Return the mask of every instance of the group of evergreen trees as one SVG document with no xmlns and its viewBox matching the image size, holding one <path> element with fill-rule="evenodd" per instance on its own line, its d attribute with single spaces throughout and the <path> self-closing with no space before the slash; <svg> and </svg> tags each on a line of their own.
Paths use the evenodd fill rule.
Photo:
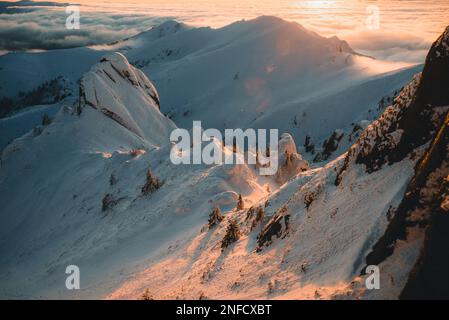
<svg viewBox="0 0 449 320">
<path fill-rule="evenodd" d="M 221 247 L 223 251 L 231 244 L 239 240 L 241 233 L 239 225 L 236 219 L 231 219 L 227 227 L 225 235 L 221 242 Z M 265 218 L 265 213 L 262 207 L 255 208 L 251 207 L 248 211 L 246 215 L 246 220 L 252 220 L 251 225 L 251 231 Z M 208 218 L 208 224 L 209 230 L 220 224 L 224 219 L 224 217 L 219 207 L 214 207 Z M 243 198 L 241 194 L 239 194 L 237 205 L 237 210 L 244 210 L 244 203 Z"/>
<path fill-rule="evenodd" d="M 71 94 L 66 81 L 63 77 L 59 76 L 43 83 L 31 91 L 26 92 L 20 91 L 17 95 L 17 97 L 4 97 L 0 98 L 0 118 L 11 115 L 12 113 L 29 106 L 52 104 L 61 101 Z"/>
</svg>

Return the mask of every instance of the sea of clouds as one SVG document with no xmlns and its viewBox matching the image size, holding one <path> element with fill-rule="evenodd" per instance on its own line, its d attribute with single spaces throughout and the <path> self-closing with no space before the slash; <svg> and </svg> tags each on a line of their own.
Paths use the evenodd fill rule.
<svg viewBox="0 0 449 320">
<path fill-rule="evenodd" d="M 116 12 L 106 12 L 85 10 L 80 6 L 81 11 L 80 18 L 81 25 L 80 29 L 67 30 L 66 21 L 69 15 L 64 9 L 71 4 L 66 3 L 21 1 L 12 7 L 7 6 L 11 2 L 0 2 L 0 51 L 47 50 L 67 48 L 99 44 L 106 44 L 135 35 L 165 21 L 168 17 L 153 17 L 143 13 L 123 14 Z"/>
<path fill-rule="evenodd" d="M 366 15 L 365 8 L 368 2 L 358 1 L 352 7 L 340 0 L 326 2 L 328 7 L 317 6 L 324 1 L 302 1 L 278 0 L 274 2 L 267 1 L 266 5 L 254 5 L 253 0 L 233 2 L 237 0 L 211 2 L 194 2 L 188 5 L 185 1 L 175 0 L 156 1 L 148 5 L 135 5 L 123 4 L 109 7 L 105 2 L 80 4 L 81 16 L 81 28 L 77 30 L 67 30 L 65 23 L 68 16 L 64 9 L 70 4 L 59 2 L 40 2 L 36 1 L 0 2 L 0 52 L 31 50 L 48 50 L 109 43 L 135 35 L 152 27 L 168 19 L 174 19 L 197 26 L 205 26 L 220 27 L 237 20 L 253 18 L 260 15 L 278 15 L 288 20 L 296 21 L 324 36 L 336 35 L 345 40 L 357 51 L 380 59 L 398 62 L 422 63 L 431 44 L 443 30 L 447 19 L 445 17 L 449 9 L 449 1 L 394 0 L 387 2 L 381 0 L 374 3 L 379 6 L 381 23 L 379 30 L 369 30 L 365 24 Z"/>
</svg>

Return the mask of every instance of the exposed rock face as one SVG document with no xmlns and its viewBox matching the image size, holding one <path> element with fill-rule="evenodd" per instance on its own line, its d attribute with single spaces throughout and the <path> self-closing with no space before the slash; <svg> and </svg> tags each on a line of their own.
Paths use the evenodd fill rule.
<svg viewBox="0 0 449 320">
<path fill-rule="evenodd" d="M 357 155 L 357 162 L 365 164 L 368 172 L 375 171 L 387 162 L 391 164 L 402 160 L 419 147 L 428 143 L 429 147 L 416 165 L 414 176 L 408 185 L 403 199 L 385 233 L 376 244 L 366 259 L 367 265 L 380 265 L 388 258 L 399 254 L 396 245 L 399 240 L 405 243 L 412 241 L 412 238 L 422 237 L 424 241 L 417 261 L 400 296 L 404 299 L 440 299 L 449 297 L 449 219 L 448 211 L 449 177 L 449 93 L 447 89 L 449 82 L 449 27 L 445 32 L 433 45 L 427 57 L 424 71 L 408 106 L 399 109 L 397 103 L 386 111 L 375 127 L 377 134 L 374 147 L 364 153 L 363 140 Z M 394 114 L 387 126 L 382 127 L 379 122 L 387 123 L 386 118 L 390 113 Z M 387 138 L 395 133 L 399 134 L 391 140 Z M 382 148 L 388 142 L 388 148 Z M 367 132 L 362 138 L 366 139 Z"/>
<path fill-rule="evenodd" d="M 439 116 L 435 117 L 436 108 L 449 106 L 449 26 L 446 30 L 432 46 L 426 59 L 426 62 L 418 88 L 409 110 L 405 113 L 398 123 L 398 127 L 404 130 L 404 134 L 397 147 L 397 150 L 389 155 L 389 162 L 392 163 L 400 161 L 404 158 L 415 148 L 429 141 L 441 124 L 444 117 Z"/>
<path fill-rule="evenodd" d="M 389 155 L 394 154 L 398 144 L 401 139 L 404 129 L 399 127 L 399 121 L 404 113 L 408 112 L 413 98 L 422 75 L 418 74 L 414 78 L 411 83 L 404 87 L 400 94 L 395 100 L 393 105 L 387 108 L 380 118 L 367 127 L 355 144 L 349 150 L 344 162 L 346 164 L 340 169 L 335 182 L 337 186 L 340 182 L 349 163 L 365 164 L 366 172 L 371 173 L 380 169 L 388 160 Z"/>
<path fill-rule="evenodd" d="M 434 141 L 417 166 L 415 175 L 408 186 L 403 199 L 395 214 L 393 219 L 383 237 L 377 242 L 372 251 L 367 257 L 366 261 L 368 265 L 381 263 L 395 252 L 395 243 L 399 240 L 406 241 L 413 228 L 413 234 L 422 233 L 425 239 L 420 258 L 412 271 L 408 282 L 402 293 L 401 298 L 440 298 L 449 297 L 449 277 L 447 273 L 449 269 L 449 223 L 448 208 L 444 205 L 448 198 L 449 174 L 449 112 Z"/>
<path fill-rule="evenodd" d="M 449 26 L 441 37 L 434 43 L 426 59 L 426 63 L 422 74 L 416 76 L 410 84 L 403 89 L 392 105 L 386 109 L 382 116 L 368 127 L 348 153 L 345 162 L 346 166 L 355 159 L 356 163 L 365 165 L 368 173 L 379 170 L 386 163 L 391 164 L 401 161 L 419 147 L 431 141 L 444 121 L 444 116 L 449 106 L 449 92 L 448 88 L 449 82 Z M 340 183 L 345 169 L 344 165 L 337 176 L 336 185 Z"/>
<path fill-rule="evenodd" d="M 333 132 L 329 138 L 324 141 L 322 151 L 317 153 L 317 154 L 314 159 L 314 162 L 320 162 L 329 159 L 329 158 L 333 152 L 337 150 L 339 144 L 344 135 L 344 131 L 338 129 Z"/>
<path fill-rule="evenodd" d="M 286 207 L 281 207 L 273 216 L 261 231 L 257 238 L 257 246 L 256 251 L 261 251 L 264 247 L 268 246 L 272 243 L 275 238 L 281 238 L 285 237 L 288 233 L 289 227 L 290 214 Z"/>
<path fill-rule="evenodd" d="M 403 207 L 408 208 L 407 219 L 413 212 L 421 212 L 420 219 L 412 223 L 428 227 L 424 229 L 425 235 L 424 246 L 417 264 L 411 274 L 408 282 L 401 295 L 405 299 L 449 299 L 449 208 L 447 204 L 449 200 L 449 112 L 433 145 L 422 161 L 410 188 L 415 187 L 411 192 L 410 196 L 404 199 Z"/>
</svg>

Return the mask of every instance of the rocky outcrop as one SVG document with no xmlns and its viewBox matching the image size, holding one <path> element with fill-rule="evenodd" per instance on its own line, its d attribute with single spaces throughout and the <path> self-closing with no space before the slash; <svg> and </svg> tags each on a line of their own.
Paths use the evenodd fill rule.
<svg viewBox="0 0 449 320">
<path fill-rule="evenodd" d="M 287 133 L 283 133 L 279 141 L 278 150 L 279 157 L 278 161 L 279 167 L 275 177 L 276 181 L 281 184 L 287 181 L 294 176 L 301 172 L 305 171 L 309 169 L 309 163 L 305 160 L 302 157 L 297 151 L 296 145 L 292 136 Z"/>
<path fill-rule="evenodd" d="M 284 238 L 288 234 L 289 228 L 290 214 L 286 207 L 281 207 L 273 216 L 263 228 L 257 237 L 257 244 L 256 251 L 259 252 L 263 250 L 263 248 L 268 246 L 277 238 Z"/>
<path fill-rule="evenodd" d="M 160 111 L 160 102 L 158 94 L 155 88 L 148 78 L 138 69 L 130 65 L 125 56 L 119 53 L 112 53 L 102 58 L 99 63 L 92 67 L 90 71 L 84 75 L 80 82 L 78 114 L 80 116 L 85 106 L 87 106 L 99 111 L 136 135 L 157 145 L 164 143 L 168 143 L 168 138 L 169 134 L 175 127 L 171 120 L 164 116 Z"/>
<path fill-rule="evenodd" d="M 410 196 L 403 201 L 403 207 L 409 208 L 407 218 L 412 213 L 421 212 L 420 219 L 414 222 L 426 227 L 425 232 L 425 242 L 419 259 L 411 273 L 409 280 L 401 295 L 402 299 L 449 299 L 449 205 L 449 112 L 431 149 L 423 160 L 414 181 L 418 186 L 412 191 Z M 411 201 L 406 201 L 411 197 Z"/>
<path fill-rule="evenodd" d="M 429 298 L 449 298 L 449 276 L 447 272 L 449 268 L 449 210 L 447 206 L 449 190 L 449 112 L 444 116 L 444 122 L 432 144 L 418 164 L 415 174 L 408 186 L 404 197 L 383 237 L 377 242 L 372 251 L 366 258 L 367 265 L 378 265 L 395 253 L 395 245 L 398 240 L 407 241 L 412 229 L 415 238 L 417 233 L 424 234 L 424 244 L 419 258 L 401 295 L 404 299 Z"/>
<path fill-rule="evenodd" d="M 386 164 L 392 164 L 403 160 L 419 147 L 431 142 L 444 120 L 444 116 L 449 106 L 449 91 L 447 87 L 449 80 L 449 56 L 448 52 L 449 44 L 449 26 L 441 37 L 434 43 L 426 59 L 426 63 L 421 75 L 416 75 L 411 83 L 405 87 L 394 101 L 393 105 L 387 108 L 380 118 L 368 127 L 348 153 L 344 162 L 347 166 L 351 162 L 365 165 L 366 172 L 371 173 L 380 169 Z M 335 182 L 336 186 L 341 182 L 345 169 L 345 164 L 339 171 Z"/>
<path fill-rule="evenodd" d="M 339 129 L 337 129 L 332 133 L 330 137 L 323 142 L 322 151 L 318 152 L 313 161 L 315 162 L 319 162 L 324 161 L 329 159 L 333 152 L 337 150 L 338 146 L 344 135 L 343 131 Z"/>
<path fill-rule="evenodd" d="M 404 196 L 385 233 L 377 242 L 366 258 L 366 265 L 380 265 L 389 258 L 400 254 L 397 244 L 410 242 L 418 238 L 424 239 L 416 262 L 401 293 L 400 298 L 407 299 L 449 299 L 449 228 L 449 92 L 446 87 L 449 82 L 449 27 L 445 32 L 433 45 L 427 57 L 425 67 L 419 82 L 416 87 L 408 105 L 401 108 L 395 105 L 389 109 L 394 115 L 388 125 L 384 127 L 378 125 L 373 127 L 377 129 L 376 143 L 365 153 L 363 141 L 358 145 L 357 162 L 365 164 L 368 172 L 374 171 L 387 163 L 391 164 L 400 161 L 422 146 L 429 145 L 415 167 L 415 172 L 406 189 Z M 388 114 L 388 110 L 383 114 L 384 120 Z M 387 139 L 397 132 L 391 141 Z"/>
</svg>

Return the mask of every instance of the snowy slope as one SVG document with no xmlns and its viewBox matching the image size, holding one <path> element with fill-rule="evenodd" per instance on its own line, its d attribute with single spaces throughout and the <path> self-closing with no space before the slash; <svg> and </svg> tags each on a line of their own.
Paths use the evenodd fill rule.
<svg viewBox="0 0 449 320">
<path fill-rule="evenodd" d="M 157 41 L 159 46 L 173 53 L 162 62 L 149 60 L 147 64 L 140 62 L 144 70 L 152 70 L 152 78 L 159 89 L 164 105 L 163 109 L 173 115 L 175 120 L 182 126 L 193 118 L 199 117 L 211 127 L 224 128 L 222 117 L 211 117 L 212 112 L 224 115 L 227 111 L 226 118 L 235 126 L 257 125 L 259 117 L 272 111 L 280 112 L 283 105 L 288 103 L 298 105 L 312 97 L 321 96 L 364 81 L 373 75 L 362 62 L 368 59 L 355 55 L 345 42 L 321 37 L 306 30 L 296 23 L 291 23 L 272 17 L 261 17 L 254 20 L 235 23 L 229 26 L 216 30 L 207 29 L 200 31 L 212 33 L 216 37 L 204 43 L 203 48 L 185 56 L 181 54 L 179 59 L 175 59 L 177 52 L 183 49 L 173 39 L 187 38 L 198 30 L 181 31 Z M 131 61 L 141 56 L 140 50 L 150 51 L 145 47 L 127 52 Z M 182 88 L 177 95 L 170 95 L 169 92 L 172 87 Z M 195 81 L 189 81 L 191 74 L 196 74 Z M 380 69 L 375 74 L 385 72 Z M 337 78 L 345 81 L 335 81 Z"/>
<path fill-rule="evenodd" d="M 174 23 L 167 23 L 142 35 L 154 41 L 152 47 L 140 36 L 112 46 L 127 52 L 103 55 L 81 76 L 75 95 L 59 103 L 51 123 L 41 125 L 31 118 L 31 109 L 2 120 L 12 126 L 14 117 L 22 129 L 33 128 L 2 149 L 0 172 L 0 298 L 140 298 L 145 291 L 154 298 L 292 298 L 398 298 L 406 287 L 419 286 L 429 275 L 416 262 L 426 265 L 425 247 L 438 254 L 445 251 L 445 245 L 429 245 L 427 238 L 442 237 L 429 226 L 438 213 L 447 211 L 447 189 L 434 187 L 447 185 L 447 94 L 448 38 L 446 32 L 431 49 L 423 73 L 415 76 L 376 121 L 369 123 L 383 108 L 368 112 L 379 99 L 372 88 L 378 88 L 380 97 L 393 94 L 414 69 L 380 75 L 357 63 L 364 58 L 356 55 L 339 40 L 322 38 L 295 25 L 271 18 L 262 18 L 247 22 L 240 22 L 221 29 L 194 29 Z M 312 47 L 289 45 L 286 57 L 273 51 L 262 44 L 245 59 L 255 56 L 252 72 L 271 58 L 284 65 L 284 73 L 276 75 L 272 85 L 281 96 L 277 102 L 300 98 L 288 84 L 295 79 L 310 86 L 305 99 L 316 107 L 315 124 L 336 114 L 330 101 L 347 102 L 342 114 L 311 138 L 315 143 L 340 127 L 345 135 L 352 129 L 351 120 L 362 126 L 350 140 L 346 136 L 338 150 L 344 154 L 312 169 L 299 152 L 294 130 L 282 135 L 280 170 L 275 177 L 259 177 L 255 165 L 173 165 L 169 160 L 170 146 L 168 135 L 177 125 L 160 112 L 169 98 L 168 82 L 172 83 L 173 101 L 192 95 L 207 126 L 215 119 L 226 102 L 223 92 L 233 92 L 218 70 L 214 79 L 210 78 L 212 65 L 244 43 L 255 45 L 262 39 L 275 40 L 286 31 L 311 41 Z M 145 69 L 167 79 L 165 99 L 144 73 L 131 65 L 126 58 L 151 49 L 159 50 L 176 39 L 189 39 L 188 33 L 203 35 L 198 42 L 184 42 L 188 47 L 179 60 L 170 56 L 166 62 L 140 62 Z M 383 291 L 364 291 L 362 271 L 369 262 L 377 263 L 388 276 L 382 278 Z M 72 263 L 81 268 L 81 291 L 68 291 L 65 287 L 65 267 Z M 268 108 L 274 124 L 286 124 L 289 109 L 280 103 Z M 231 223 L 238 226 L 240 238 L 225 248 L 221 244 Z M 426 222 L 423 228 L 396 234 L 396 226 L 407 227 L 404 217 Z M 209 215 L 218 206 L 224 218 L 215 226 L 209 225 Z M 225 117 L 245 126 L 245 119 L 229 112 Z M 216 101 L 218 110 L 204 110 L 206 101 Z M 198 68 L 198 72 L 186 77 L 191 64 Z M 224 65 L 240 64 L 239 59 L 230 59 Z M 168 70 L 177 75 L 173 78 L 161 76 Z M 287 60 L 297 74 L 288 74 Z M 320 80 L 318 88 L 307 76 Z M 308 62 L 295 64 L 298 55 Z M 411 270 L 417 270 L 415 278 L 409 276 Z M 239 194 L 244 202 L 238 207 Z M 240 74 L 234 82 L 246 78 Z M 208 87 L 218 90 L 209 94 Z M 316 60 L 324 65 L 312 65 Z"/>
<path fill-rule="evenodd" d="M 0 119 L 0 151 L 15 139 L 20 137 L 35 127 L 41 124 L 44 116 L 46 114 L 50 117 L 54 116 L 60 108 L 60 104 L 56 104 L 52 105 L 33 106 L 24 110 L 20 113 L 12 116 Z"/>
<path fill-rule="evenodd" d="M 167 257 L 158 261 L 110 294 L 108 298 L 140 298 L 143 292 L 157 299 L 239 298 L 316 299 L 380 299 L 446 297 L 448 280 L 444 270 L 448 268 L 447 225 L 448 129 L 449 96 L 446 89 L 449 61 L 446 54 L 449 43 L 447 31 L 433 46 L 427 58 L 423 74 L 415 76 L 378 120 L 369 125 L 346 154 L 323 167 L 302 173 L 254 206 L 264 208 L 265 218 L 256 221 L 249 208 L 228 216 L 217 226 L 209 230 L 204 229 L 185 241 L 180 249 L 167 253 Z M 381 290 L 365 290 L 363 272 L 367 264 L 379 265 L 381 272 Z M 223 251 L 219 248 L 230 223 L 234 218 L 239 222 L 240 238 Z"/>
<path fill-rule="evenodd" d="M 138 37 L 140 44 L 133 48 L 133 42 L 126 51 L 128 58 L 149 73 L 160 93 L 163 112 L 167 114 L 181 127 L 190 128 L 192 120 L 201 120 L 205 127 L 223 129 L 228 127 L 277 128 L 283 132 L 290 132 L 297 141 L 304 141 L 306 135 L 310 135 L 318 143 L 324 141 L 336 128 L 345 129 L 353 122 L 364 119 L 369 109 L 375 109 L 380 99 L 405 85 L 420 68 L 388 64 L 358 55 L 343 41 L 336 38 L 325 38 L 307 30 L 298 24 L 284 21 L 277 18 L 264 16 L 253 20 L 238 22 L 216 30 L 207 28 L 193 29 L 177 24 L 167 24 L 173 29 L 159 39 L 146 45 L 146 36 L 152 35 L 151 31 Z M 198 39 L 202 41 L 199 49 L 196 41 L 190 41 L 186 50 L 185 39 Z M 331 117 L 321 117 L 323 113 L 329 113 L 339 111 Z M 173 94 L 174 87 L 177 93 Z"/>
<path fill-rule="evenodd" d="M 349 134 L 352 129 L 351 124 L 361 120 L 371 120 L 380 114 L 368 114 L 369 109 L 375 109 L 380 99 L 405 85 L 421 67 L 391 64 L 358 55 L 345 42 L 335 37 L 325 38 L 307 30 L 297 23 L 287 22 L 275 17 L 262 16 L 256 19 L 237 22 L 219 29 L 205 28 L 194 28 L 172 21 L 168 21 L 148 31 L 126 40 L 111 45 L 25 54 L 10 54 L 0 57 L 0 96 L 14 97 L 18 91 L 27 92 L 44 82 L 62 76 L 75 97 L 78 93 L 78 81 L 91 65 L 107 52 L 116 51 L 122 52 L 134 66 L 139 68 L 152 79 L 160 94 L 161 111 L 183 128 L 191 128 L 192 120 L 201 120 L 205 128 L 277 128 L 282 132 L 290 132 L 297 142 L 303 142 L 307 134 L 319 146 L 337 129 L 342 129 Z M 332 117 L 320 117 L 324 113 L 333 113 Z M 340 150 L 330 157 L 334 158 L 345 150 Z M 316 155 L 305 155 L 310 160 Z"/>
<path fill-rule="evenodd" d="M 202 295 L 211 299 L 252 299 L 283 298 L 298 299 L 329 298 L 338 290 L 345 288 L 363 265 L 363 256 L 385 229 L 388 222 L 386 214 L 390 205 L 397 205 L 401 198 L 406 184 L 413 171 L 413 163 L 403 163 L 370 177 L 354 172 L 354 177 L 342 188 L 333 188 L 334 169 L 338 162 L 327 167 L 301 174 L 294 180 L 256 205 L 264 208 L 266 218 L 251 232 L 252 219 L 247 220 L 247 210 L 229 214 L 216 229 L 199 231 L 189 239 L 184 240 L 174 252 L 167 250 L 165 258 L 156 261 L 143 271 L 114 291 L 108 298 L 139 298 L 147 288 L 154 299 L 197 299 Z M 220 245 L 231 219 L 238 219 L 242 235 L 238 242 L 221 252 Z M 258 237 L 262 234 L 272 234 L 272 239 L 258 248 Z M 309 196 L 315 199 L 307 210 L 305 203 Z M 377 201 L 371 201 L 374 192 Z"/>
<path fill-rule="evenodd" d="M 102 58 L 82 79 L 79 104 L 63 106 L 49 125 L 37 127 L 5 148 L 2 153 L 0 172 L 0 201 L 2 205 L 0 229 L 0 268 L 1 296 L 30 298 L 47 297 L 99 297 L 123 279 L 122 268 L 129 272 L 139 261 L 157 255 L 159 249 L 170 240 L 189 233 L 198 226 L 198 222 L 205 219 L 215 204 L 227 210 L 236 206 L 237 192 L 257 199 L 266 193 L 265 183 L 259 182 L 252 169 L 245 166 L 201 166 L 189 167 L 172 165 L 169 159 L 170 146 L 167 134 L 175 127 L 171 120 L 161 115 L 156 100 L 157 92 L 145 76 L 130 65 L 122 55 L 117 53 Z M 67 291 L 64 284 L 65 268 L 69 264 L 78 264 L 83 271 L 83 282 L 87 289 L 77 293 Z M 148 169 L 162 182 L 162 188 L 147 196 L 142 193 Z M 111 200 L 105 209 L 104 199 Z"/>
<path fill-rule="evenodd" d="M 40 84 L 55 78 L 61 75 L 71 80 L 75 83 L 101 57 L 105 53 L 100 52 L 96 52 L 87 48 L 76 48 L 68 50 L 55 50 L 42 52 L 24 53 L 11 53 L 1 56 L 0 63 L 0 96 L 12 97 L 16 96 L 19 91 L 27 92 L 35 88 Z"/>
</svg>

